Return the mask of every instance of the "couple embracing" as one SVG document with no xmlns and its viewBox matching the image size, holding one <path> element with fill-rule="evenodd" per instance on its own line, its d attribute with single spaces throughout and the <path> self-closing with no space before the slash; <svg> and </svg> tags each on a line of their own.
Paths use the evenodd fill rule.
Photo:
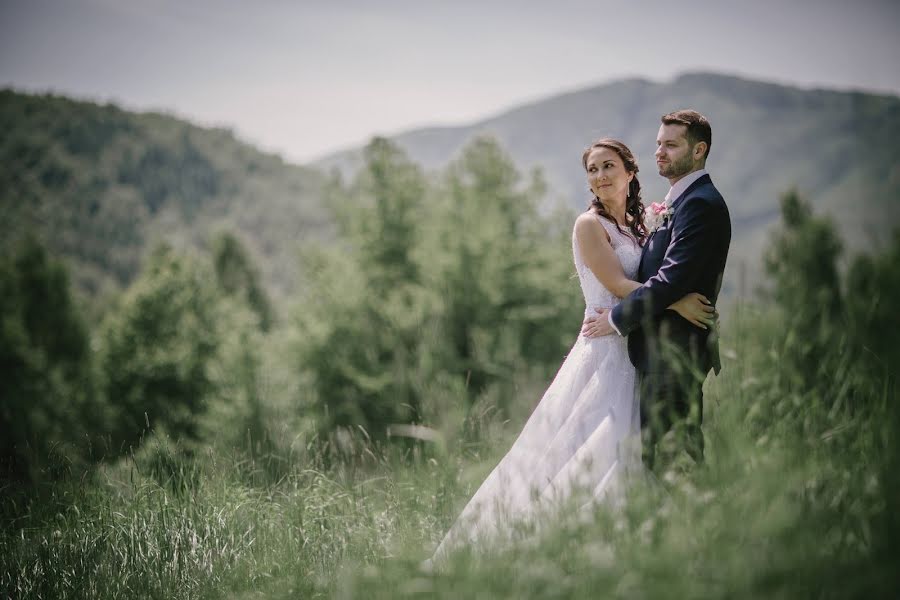
<svg viewBox="0 0 900 600">
<path fill-rule="evenodd" d="M 585 492 L 594 500 L 623 500 L 624 485 L 636 472 L 661 474 L 670 469 L 685 469 L 703 460 L 702 385 L 710 369 L 720 370 L 718 344 L 712 328 L 717 315 L 714 306 L 721 284 L 732 232 L 726 204 L 704 168 L 711 147 L 711 127 L 704 115 L 689 109 L 663 115 L 657 138 L 656 160 L 659 173 L 672 185 L 664 201 L 643 208 L 636 158 L 623 142 L 605 137 L 584 151 L 582 161 L 593 198 L 587 211 L 577 217 L 573 234 L 574 260 L 586 306 L 581 334 L 513 445 L 476 492 L 433 554 L 437 561 L 454 547 L 485 540 L 500 532 L 503 523 L 533 515 L 539 507 Z"/>
</svg>

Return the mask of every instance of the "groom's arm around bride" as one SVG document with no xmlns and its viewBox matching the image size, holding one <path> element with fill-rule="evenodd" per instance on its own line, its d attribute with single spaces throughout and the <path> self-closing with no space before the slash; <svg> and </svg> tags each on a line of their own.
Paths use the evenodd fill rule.
<svg viewBox="0 0 900 600">
<path fill-rule="evenodd" d="M 658 322 L 665 321 L 693 336 L 706 338 L 710 331 L 695 328 L 675 312 L 666 308 L 690 292 L 699 292 L 715 303 L 721 284 L 730 238 L 730 221 L 728 211 L 723 199 L 713 185 L 708 175 L 704 175 L 697 182 L 698 186 L 685 194 L 673 209 L 670 231 L 660 230 L 651 237 L 645 250 L 639 275 L 643 285 L 621 301 L 612 311 L 610 320 L 620 335 L 628 335 L 644 325 L 657 330 Z"/>
</svg>

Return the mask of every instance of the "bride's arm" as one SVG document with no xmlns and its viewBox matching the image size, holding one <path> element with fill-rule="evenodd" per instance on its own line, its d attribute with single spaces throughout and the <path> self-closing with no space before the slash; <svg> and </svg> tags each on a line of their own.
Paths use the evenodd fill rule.
<svg viewBox="0 0 900 600">
<path fill-rule="evenodd" d="M 611 245 L 606 231 L 601 224 L 597 221 L 597 217 L 589 213 L 584 213 L 577 218 L 575 226 L 576 237 L 580 253 L 586 265 L 603 285 L 617 297 L 622 298 L 641 286 L 638 282 L 632 281 L 626 277 L 620 262 Z"/>
<path fill-rule="evenodd" d="M 602 225 L 589 212 L 578 217 L 576 224 L 576 237 L 580 253 L 585 263 L 601 283 L 617 297 L 623 298 L 642 285 L 627 278 L 617 256 L 611 246 L 608 235 Z M 689 293 L 668 307 L 696 326 L 706 329 L 706 325 L 711 323 L 715 315 L 715 309 L 705 296 L 698 293 Z"/>
</svg>

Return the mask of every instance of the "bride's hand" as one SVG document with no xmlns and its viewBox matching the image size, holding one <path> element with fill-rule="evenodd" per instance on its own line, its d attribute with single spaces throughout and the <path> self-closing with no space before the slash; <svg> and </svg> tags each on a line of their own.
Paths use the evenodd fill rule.
<svg viewBox="0 0 900 600">
<path fill-rule="evenodd" d="M 686 295 L 668 307 L 676 312 L 695 326 L 707 329 L 717 320 L 718 314 L 715 308 L 704 295 L 693 292 Z"/>
</svg>

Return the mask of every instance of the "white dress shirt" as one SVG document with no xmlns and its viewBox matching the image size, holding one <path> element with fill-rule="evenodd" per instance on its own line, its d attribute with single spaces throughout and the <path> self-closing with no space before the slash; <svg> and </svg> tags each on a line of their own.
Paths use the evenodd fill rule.
<svg viewBox="0 0 900 600">
<path fill-rule="evenodd" d="M 706 169 L 699 169 L 688 174 L 681 178 L 673 185 L 670 188 L 664 199 L 664 204 L 669 207 L 687 190 L 687 188 L 701 177 L 707 174 Z M 612 310 L 608 314 L 608 321 L 616 333 L 621 336 L 621 333 L 612 320 Z"/>
<path fill-rule="evenodd" d="M 699 169 L 688 174 L 683 177 L 674 184 L 670 188 L 664 199 L 665 204 L 669 206 L 681 195 L 687 190 L 687 188 L 701 177 L 707 174 L 706 169 Z"/>
</svg>

